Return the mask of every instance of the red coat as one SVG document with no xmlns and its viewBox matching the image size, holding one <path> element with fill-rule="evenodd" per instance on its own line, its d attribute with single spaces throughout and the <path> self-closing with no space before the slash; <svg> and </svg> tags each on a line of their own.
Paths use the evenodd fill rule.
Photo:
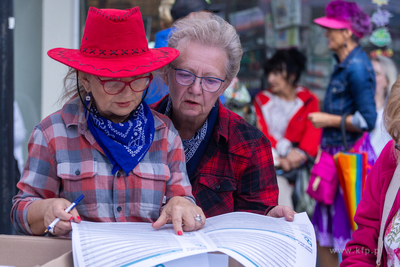
<svg viewBox="0 0 400 267">
<path fill-rule="evenodd" d="M 298 87 L 296 90 L 297 97 L 303 102 L 303 106 L 290 118 L 284 137 L 291 142 L 298 144 L 298 148 L 312 156 L 316 156 L 322 133 L 322 129 L 316 129 L 308 119 L 307 117 L 309 113 L 315 112 L 319 111 L 319 99 L 307 89 L 303 87 Z M 269 101 L 272 93 L 268 90 L 264 90 L 257 94 L 255 98 L 254 104 L 258 121 L 262 131 L 271 142 L 272 147 L 276 148 L 277 141 L 273 136 L 269 134 L 268 127 L 262 109 Z"/>
</svg>

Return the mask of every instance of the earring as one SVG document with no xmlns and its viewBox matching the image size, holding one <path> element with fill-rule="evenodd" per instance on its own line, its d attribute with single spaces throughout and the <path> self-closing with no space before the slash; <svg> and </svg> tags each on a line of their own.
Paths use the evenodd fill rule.
<svg viewBox="0 0 400 267">
<path fill-rule="evenodd" d="M 85 99 L 87 102 L 90 102 L 91 100 L 90 92 L 88 92 Z"/>
<path fill-rule="evenodd" d="M 345 48 L 347 48 L 347 40 L 345 40 L 344 45 Z"/>
</svg>

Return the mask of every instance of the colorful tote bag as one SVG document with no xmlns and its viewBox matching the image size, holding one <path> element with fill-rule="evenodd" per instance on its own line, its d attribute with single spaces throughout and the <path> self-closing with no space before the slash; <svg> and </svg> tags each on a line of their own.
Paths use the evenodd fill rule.
<svg viewBox="0 0 400 267">
<path fill-rule="evenodd" d="M 351 227 L 353 231 L 357 229 L 357 225 L 354 221 L 354 218 L 357 206 L 360 201 L 364 191 L 366 178 L 372 166 L 368 162 L 368 153 L 361 150 L 361 147 L 367 145 L 371 146 L 371 151 L 373 151 L 372 147 L 370 143 L 369 135 L 366 131 L 361 138 L 357 140 L 353 148 L 349 150 L 347 144 L 344 125 L 347 115 L 343 115 L 341 123 L 341 127 L 343 142 L 345 150 L 337 153 L 333 156 L 335 163 L 340 186 L 342 190 L 346 208 Z"/>
</svg>

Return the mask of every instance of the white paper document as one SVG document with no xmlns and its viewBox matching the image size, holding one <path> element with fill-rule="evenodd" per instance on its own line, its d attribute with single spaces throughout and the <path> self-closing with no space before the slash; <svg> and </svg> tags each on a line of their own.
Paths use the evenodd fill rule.
<svg viewBox="0 0 400 267">
<path fill-rule="evenodd" d="M 84 267 L 99 266 L 156 266 L 163 263 L 167 266 L 168 262 L 179 259 L 186 260 L 191 259 L 183 257 L 193 256 L 193 262 L 207 261 L 201 254 L 209 252 L 222 252 L 233 258 L 245 266 L 271 266 L 275 267 L 286 266 L 302 267 L 315 266 L 316 262 L 316 245 L 314 229 L 306 213 L 296 214 L 293 222 L 288 222 L 283 218 L 274 218 L 246 212 L 234 212 L 213 217 L 207 219 L 206 224 L 203 229 L 195 232 L 186 232 L 181 236 L 176 235 L 171 224 L 155 231 L 149 223 L 98 223 L 90 222 L 72 223 L 73 230 L 72 235 L 74 266 Z M 194 267 L 198 265 L 190 264 Z M 204 266 L 213 266 L 205 264 Z"/>
</svg>

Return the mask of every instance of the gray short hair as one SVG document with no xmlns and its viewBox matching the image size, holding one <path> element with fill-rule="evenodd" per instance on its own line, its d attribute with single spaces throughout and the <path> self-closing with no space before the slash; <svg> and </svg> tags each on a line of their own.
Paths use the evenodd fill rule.
<svg viewBox="0 0 400 267">
<path fill-rule="evenodd" d="M 215 47 L 225 51 L 227 56 L 226 69 L 226 75 L 228 80 L 232 80 L 238 74 L 240 67 L 240 62 L 243 54 L 239 37 L 234 27 L 217 15 L 211 13 L 201 12 L 197 12 L 176 21 L 173 25 L 174 29 L 168 43 L 168 46 L 179 50 L 179 45 L 193 41 L 208 47 Z"/>
<path fill-rule="evenodd" d="M 398 77 L 398 74 L 396 66 L 392 59 L 389 58 L 385 56 L 376 56 L 378 57 L 372 59 L 372 61 L 375 61 L 381 64 L 383 74 L 384 74 L 387 80 L 388 84 L 387 89 L 386 87 L 386 92 L 385 96 L 388 96 L 392 87 L 396 81 Z"/>
</svg>

